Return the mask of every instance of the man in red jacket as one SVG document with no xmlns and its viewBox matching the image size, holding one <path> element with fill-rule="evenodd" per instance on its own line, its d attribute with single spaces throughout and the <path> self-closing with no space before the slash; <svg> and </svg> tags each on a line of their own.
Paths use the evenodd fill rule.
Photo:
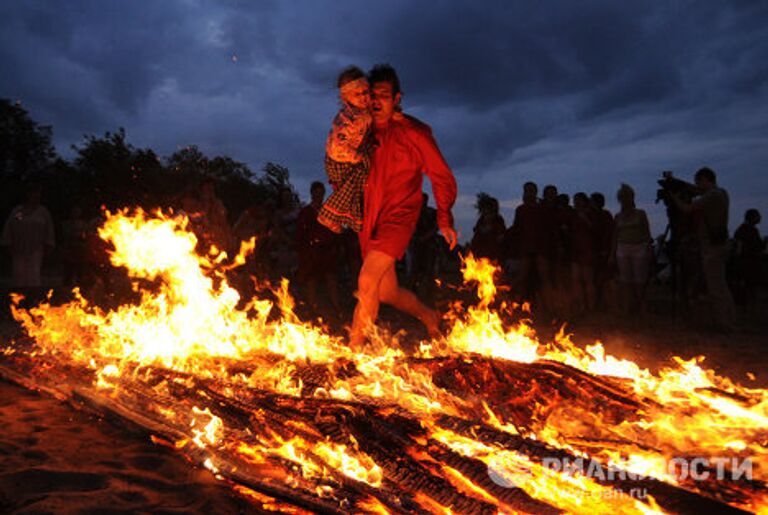
<svg viewBox="0 0 768 515">
<path fill-rule="evenodd" d="M 412 292 L 399 286 L 395 270 L 395 261 L 403 256 L 416 227 L 422 203 L 422 174 L 426 173 L 430 178 L 437 207 L 438 226 L 452 250 L 456 244 L 457 237 L 451 212 L 457 193 L 456 181 L 438 148 L 429 126 L 409 116 L 395 116 L 401 97 L 399 79 L 394 69 L 388 65 L 376 65 L 370 72 L 374 134 L 377 144 L 373 152 L 370 172 L 365 186 L 364 199 L 363 227 L 359 234 L 363 261 L 358 280 L 358 303 L 355 310 L 350 335 L 350 344 L 354 349 L 362 345 L 367 330 L 371 328 L 377 316 L 380 302 L 384 302 L 419 319 L 426 327 L 431 336 L 438 335 L 440 316 L 421 302 Z"/>
</svg>

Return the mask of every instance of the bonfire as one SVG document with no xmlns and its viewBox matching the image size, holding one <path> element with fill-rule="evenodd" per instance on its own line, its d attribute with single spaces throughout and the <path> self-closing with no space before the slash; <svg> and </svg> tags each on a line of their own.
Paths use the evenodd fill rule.
<svg viewBox="0 0 768 515">
<path fill-rule="evenodd" d="M 447 337 L 419 343 L 416 352 L 404 353 L 393 335 L 381 331 L 362 352 L 352 352 L 343 340 L 322 327 L 299 320 L 284 280 L 271 298 L 242 299 L 225 277 L 258 242 L 246 242 L 234 259 L 215 249 L 201 256 L 195 251 L 198 243 L 183 215 L 126 210 L 108 215 L 98 234 L 111 245 L 111 263 L 129 275 L 137 300 L 108 309 L 90 303 L 75 289 L 73 302 L 22 309 L 17 296 L 13 314 L 27 334 L 3 348 L 0 371 L 7 378 L 102 414 L 111 414 L 144 428 L 156 444 L 170 446 L 248 498 L 258 510 L 335 513 L 721 513 L 747 511 L 768 513 L 768 490 L 764 479 L 768 464 L 768 390 L 745 387 L 702 367 L 701 359 L 677 359 L 655 372 L 607 354 L 599 342 L 581 349 L 562 333 L 551 342 L 540 342 L 519 306 L 498 300 L 494 280 L 495 268 L 485 260 L 465 259 L 464 283 L 477 289 L 477 301 L 470 306 L 457 302 L 446 316 Z"/>
</svg>

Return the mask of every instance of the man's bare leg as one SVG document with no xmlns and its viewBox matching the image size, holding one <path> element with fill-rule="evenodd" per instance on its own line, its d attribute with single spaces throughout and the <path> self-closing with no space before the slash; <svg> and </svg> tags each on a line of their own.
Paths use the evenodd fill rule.
<svg viewBox="0 0 768 515">
<path fill-rule="evenodd" d="M 435 338 L 440 336 L 439 327 L 440 318 L 437 312 L 429 308 L 421 302 L 413 292 L 399 286 L 393 261 L 393 266 L 387 268 L 382 277 L 379 287 L 379 300 L 392 306 L 418 319 L 425 325 L 430 337 Z"/>
<path fill-rule="evenodd" d="M 394 272 L 394 258 L 382 252 L 373 250 L 369 252 L 364 258 L 358 278 L 357 303 L 354 312 L 350 335 L 350 347 L 359 348 L 364 343 L 365 333 L 373 324 L 377 316 L 379 307 L 380 297 L 379 289 L 382 278 L 389 268 Z"/>
</svg>

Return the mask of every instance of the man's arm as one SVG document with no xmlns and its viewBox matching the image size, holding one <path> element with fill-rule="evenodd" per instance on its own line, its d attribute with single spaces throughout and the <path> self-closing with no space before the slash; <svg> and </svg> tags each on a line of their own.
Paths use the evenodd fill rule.
<svg viewBox="0 0 768 515">
<path fill-rule="evenodd" d="M 413 129 L 413 140 L 422 156 L 424 171 L 430 179 L 437 208 L 437 220 L 439 228 L 452 250 L 457 242 L 457 236 L 454 226 L 454 222 L 451 210 L 455 202 L 457 193 L 457 185 L 453 174 L 441 153 L 428 127 Z"/>
<path fill-rule="evenodd" d="M 650 245 L 653 239 L 651 234 L 649 221 L 647 215 L 644 210 L 640 210 L 641 214 L 641 218 L 644 232 L 646 236 L 647 241 Z"/>
<path fill-rule="evenodd" d="M 681 197 L 676 193 L 672 193 L 671 196 L 677 208 L 682 212 L 688 214 L 703 210 L 710 201 L 710 197 L 707 192 L 706 192 L 694 198 L 692 202 L 688 203 L 682 201 Z"/>
</svg>

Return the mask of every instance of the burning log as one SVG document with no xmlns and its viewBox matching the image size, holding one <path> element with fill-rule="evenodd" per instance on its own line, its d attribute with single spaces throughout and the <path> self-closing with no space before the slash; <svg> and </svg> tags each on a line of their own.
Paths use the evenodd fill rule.
<svg viewBox="0 0 768 515">
<path fill-rule="evenodd" d="M 341 513 L 354 504 L 373 498 L 393 512 L 420 512 L 443 505 L 462 513 L 494 513 L 501 507 L 527 512 L 558 513 L 559 508 L 532 498 L 521 489 L 501 486 L 492 480 L 485 463 L 459 454 L 432 438 L 421 422 L 397 407 L 310 397 L 293 397 L 245 387 L 236 388 L 225 394 L 228 387 L 214 380 L 203 380 L 176 372 L 154 368 L 144 372 L 149 382 L 119 382 L 119 396 L 94 389 L 92 373 L 67 367 L 61 370 L 53 360 L 44 366 L 45 376 L 38 375 L 39 363 L 33 365 L 18 355 L 0 368 L 3 377 L 52 394 L 114 420 L 126 421 L 168 442 L 188 441 L 187 420 L 183 417 L 168 418 L 160 413 L 191 411 L 193 407 L 219 418 L 227 429 L 226 443 L 223 447 L 183 445 L 182 451 L 194 462 L 211 461 L 216 473 L 231 482 L 299 507 L 321 513 Z M 261 464 L 251 463 L 233 449 L 232 444 L 259 446 L 258 434 L 277 433 L 285 442 L 296 437 L 306 442 L 310 459 L 321 460 L 310 451 L 320 443 L 357 441 L 360 449 L 382 468 L 384 479 L 379 489 L 328 470 L 320 482 L 301 478 L 294 462 L 272 458 Z M 575 461 L 576 456 L 525 437 L 498 430 L 474 420 L 443 416 L 435 420 L 435 428 L 452 431 L 502 449 L 513 451 L 539 463 L 546 457 Z M 649 479 L 640 481 L 617 481 L 612 487 L 646 490 L 663 509 L 677 513 L 739 512 L 721 503 L 658 481 Z M 501 363 L 481 360 L 494 371 L 525 370 L 531 376 L 541 372 L 542 366 Z M 420 363 L 452 374 L 460 364 L 441 359 Z M 316 495 L 317 488 L 333 484 L 335 491 L 331 499 Z M 488 497 L 467 494 L 467 489 L 474 487 Z M 425 495 L 436 504 L 425 508 Z M 462 490 L 460 481 L 472 485 Z M 165 394 L 160 393 L 159 385 L 165 385 Z"/>
<path fill-rule="evenodd" d="M 194 255 L 196 242 L 177 218 L 120 213 L 108 216 L 102 236 L 114 243 L 113 263 L 137 279 L 137 302 L 105 311 L 78 297 L 70 304 L 13 311 L 29 335 L 0 353 L 0 375 L 147 432 L 239 490 L 265 509 L 273 500 L 316 513 L 345 513 L 351 511 L 404 513 L 615 512 L 736 512 L 742 507 L 756 511 L 768 506 L 763 481 L 694 482 L 667 477 L 657 464 L 673 456 L 705 454 L 733 448 L 754 454 L 758 471 L 768 466 L 764 443 L 768 437 L 768 392 L 745 389 L 683 360 L 663 375 L 653 375 L 633 363 L 606 356 L 599 345 L 582 350 L 565 341 L 543 346 L 524 327 L 510 328 L 490 306 L 493 298 L 492 269 L 481 262 L 469 262 L 465 278 L 480 282 L 481 304 L 456 315 L 448 338 L 420 346 L 418 357 L 409 357 L 382 339 L 366 353 L 355 353 L 320 328 L 301 323 L 293 314 L 285 282 L 275 294 L 278 306 L 267 300 L 241 301 L 218 267 L 223 259 Z M 651 463 L 656 478 L 634 478 L 622 467 L 618 478 L 611 478 L 613 459 L 627 457 Z M 555 470 L 548 462 L 566 463 L 589 458 L 589 471 Z M 698 429 L 695 439 L 680 438 L 679 419 Z M 162 260 L 152 256 L 160 247 Z M 140 290 L 149 281 L 153 289 Z"/>
<path fill-rule="evenodd" d="M 606 417 L 606 421 L 615 423 L 635 417 L 635 412 L 647 404 L 649 400 L 642 400 L 606 379 L 593 376 L 561 363 L 543 361 L 529 364 L 495 360 L 482 357 L 467 358 L 449 358 L 425 361 L 421 360 L 416 363 L 430 370 L 436 385 L 458 395 L 482 397 L 502 419 L 511 421 L 517 428 L 530 428 L 534 420 L 545 421 L 554 407 L 566 403 L 572 408 L 579 406 L 587 412 L 599 412 Z"/>
<path fill-rule="evenodd" d="M 719 502 L 651 478 L 634 480 L 620 478 L 632 475 L 624 471 L 609 472 L 607 467 L 596 465 L 595 476 L 599 478 L 616 478 L 611 480 L 597 479 L 597 483 L 608 484 L 623 491 L 642 491 L 652 496 L 659 505 L 667 512 L 685 514 L 710 513 L 747 513 L 742 510 L 736 509 Z M 475 439 L 523 454 L 535 462 L 540 463 L 546 459 L 556 459 L 562 463 L 577 463 L 579 458 L 572 454 L 517 435 L 512 435 L 487 426 L 478 426 L 469 421 L 447 417 L 442 417 L 439 422 L 441 426 L 465 435 L 470 435 Z"/>
</svg>

